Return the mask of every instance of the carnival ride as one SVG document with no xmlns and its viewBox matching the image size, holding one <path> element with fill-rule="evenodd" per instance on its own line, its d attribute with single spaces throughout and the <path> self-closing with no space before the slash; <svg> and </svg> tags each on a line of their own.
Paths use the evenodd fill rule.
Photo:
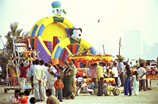
<svg viewBox="0 0 158 104">
<path fill-rule="evenodd" d="M 84 49 L 90 49 L 92 54 L 96 54 L 95 50 L 94 49 L 90 43 L 83 39 L 80 39 L 80 42 L 75 42 L 71 41 L 72 39 L 68 31 L 69 28 L 75 28 L 75 26 L 67 19 L 62 15 L 65 13 L 63 9 L 61 9 L 61 3 L 58 1 L 54 1 L 52 4 L 52 8 L 53 16 L 43 18 L 35 23 L 31 31 L 31 37 L 30 41 L 32 48 L 37 49 L 40 53 L 39 52 L 39 57 L 46 62 L 52 60 L 53 64 L 56 64 L 65 62 L 68 55 L 73 54 L 75 54 Z"/>
</svg>

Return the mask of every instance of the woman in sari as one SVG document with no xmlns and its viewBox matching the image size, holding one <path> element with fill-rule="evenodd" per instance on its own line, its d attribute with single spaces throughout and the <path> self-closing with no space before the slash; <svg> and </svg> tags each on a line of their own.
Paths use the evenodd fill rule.
<svg viewBox="0 0 158 104">
<path fill-rule="evenodd" d="M 63 96 L 67 98 L 67 99 L 71 99 L 69 98 L 74 99 L 73 92 L 72 94 L 71 87 L 71 78 L 72 80 L 71 76 L 72 78 L 71 73 L 71 69 L 70 69 L 68 64 L 66 62 L 65 65 L 65 69 L 63 70 L 64 74 L 63 83 L 64 83 Z"/>
<path fill-rule="evenodd" d="M 16 81 L 17 76 L 17 72 L 15 67 L 12 61 L 13 60 L 9 60 L 8 65 L 7 63 L 8 75 L 10 83 L 9 84 L 14 87 L 17 85 L 17 79 Z"/>
</svg>

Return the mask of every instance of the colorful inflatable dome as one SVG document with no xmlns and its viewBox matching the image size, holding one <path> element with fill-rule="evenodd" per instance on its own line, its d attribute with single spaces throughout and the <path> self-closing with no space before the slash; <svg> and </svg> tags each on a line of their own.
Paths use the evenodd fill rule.
<svg viewBox="0 0 158 104">
<path fill-rule="evenodd" d="M 86 49 L 90 49 L 91 54 L 95 54 L 95 51 L 91 44 L 81 38 L 79 42 L 74 42 L 67 30 L 70 28 L 75 28 L 75 26 L 67 19 L 63 16 L 61 14 L 62 9 L 60 12 L 53 12 L 57 14 L 54 15 L 49 17 L 45 17 L 40 20 L 36 22 L 32 28 L 31 33 L 31 38 L 32 36 L 31 42 L 32 48 L 36 49 L 40 52 L 38 56 L 46 62 L 47 62 L 51 60 L 53 61 L 53 64 L 55 64 L 66 61 L 67 57 L 71 54 L 75 54 L 79 53 L 83 50 Z M 54 11 L 54 8 L 59 8 L 61 7 L 61 3 L 59 1 L 55 1 L 51 4 Z M 61 15 L 58 15 L 59 14 Z"/>
</svg>

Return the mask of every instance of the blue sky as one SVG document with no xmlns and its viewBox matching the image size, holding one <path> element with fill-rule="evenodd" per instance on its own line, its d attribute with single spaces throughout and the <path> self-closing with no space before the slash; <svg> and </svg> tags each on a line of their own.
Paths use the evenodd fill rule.
<svg viewBox="0 0 158 104">
<path fill-rule="evenodd" d="M 130 31 L 135 30 L 140 31 L 141 35 L 141 39 L 151 46 L 158 42 L 158 0 L 60 0 L 64 9 L 65 9 L 67 13 L 66 18 L 70 20 L 74 24 L 78 27 L 82 27 L 83 31 L 82 37 L 92 43 L 95 48 L 100 52 L 102 52 L 102 44 L 104 44 L 106 52 L 107 53 L 115 55 L 118 54 L 118 46 L 119 36 L 124 37 L 123 36 L 126 31 Z M 30 31 L 34 23 L 40 19 L 47 16 L 51 16 L 51 4 L 53 0 L 0 0 L 0 35 L 6 35 L 9 29 L 10 23 L 15 21 L 19 22 L 19 27 L 24 29 L 24 31 Z M 122 51 L 125 51 L 123 47 L 124 42 L 122 42 Z M 98 19 L 100 19 L 100 23 L 97 23 Z"/>
</svg>

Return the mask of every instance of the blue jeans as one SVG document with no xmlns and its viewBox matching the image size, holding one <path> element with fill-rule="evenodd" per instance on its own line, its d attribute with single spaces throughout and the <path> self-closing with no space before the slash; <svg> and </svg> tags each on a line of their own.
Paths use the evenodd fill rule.
<svg viewBox="0 0 158 104">
<path fill-rule="evenodd" d="M 62 89 L 56 89 L 56 98 L 57 96 L 59 100 L 62 100 Z"/>
<path fill-rule="evenodd" d="M 130 81 L 130 77 L 129 77 L 125 79 L 124 88 L 124 95 L 128 95 L 128 92 L 131 97 L 132 93 L 131 85 Z"/>
</svg>

